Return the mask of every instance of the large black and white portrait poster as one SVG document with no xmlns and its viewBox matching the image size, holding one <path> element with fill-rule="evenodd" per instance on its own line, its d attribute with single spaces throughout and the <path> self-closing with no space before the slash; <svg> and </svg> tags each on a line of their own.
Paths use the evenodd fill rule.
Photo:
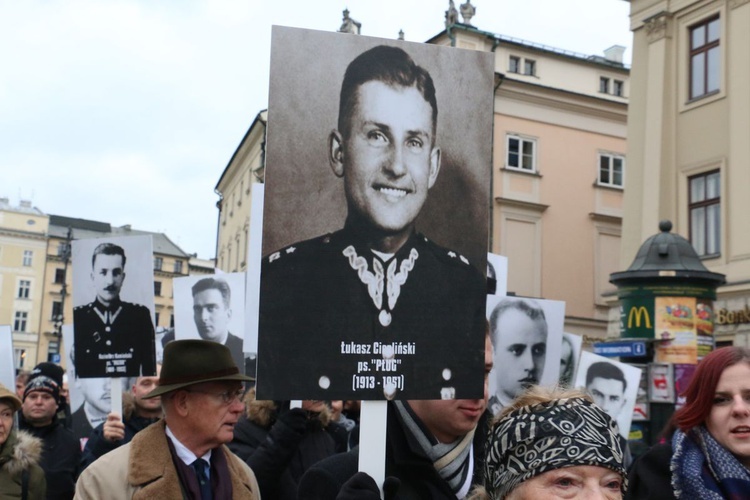
<svg viewBox="0 0 750 500">
<path fill-rule="evenodd" d="M 94 239 L 76 240 L 72 242 L 74 324 L 74 353 L 78 377 L 83 378 L 155 375 L 154 289 L 152 240 L 150 236 L 129 236 Z"/>
<path fill-rule="evenodd" d="M 565 303 L 560 301 L 544 300 L 509 296 L 505 297 L 489 295 L 486 310 L 493 349 L 493 368 L 489 376 L 489 407 L 495 415 L 529 387 L 534 384 L 549 386 L 557 384 L 560 373 L 561 347 L 563 335 L 565 312 Z"/>
<path fill-rule="evenodd" d="M 560 373 L 559 384 L 562 386 L 572 386 L 575 380 L 575 376 L 580 356 L 583 339 L 582 336 L 564 331 L 562 341 L 560 363 Z"/>
<path fill-rule="evenodd" d="M 64 325 L 62 329 L 63 341 L 63 351 L 66 362 L 66 372 L 69 381 L 70 407 L 72 423 L 71 429 L 79 440 L 83 449 L 94 428 L 105 421 L 112 407 L 111 394 L 111 384 L 114 380 L 108 377 L 92 378 L 84 378 L 78 377 L 73 352 L 74 334 L 72 325 Z M 124 393 L 133 383 L 134 379 L 128 378 L 121 378 L 117 381 L 121 384 Z"/>
<path fill-rule="evenodd" d="M 244 373 L 244 358 L 243 349 L 245 320 L 244 316 L 245 292 L 245 273 L 220 273 L 222 274 L 189 276 L 174 279 L 175 338 L 179 340 L 188 339 L 203 339 L 221 343 L 230 349 L 236 365 Z"/>
<path fill-rule="evenodd" d="M 274 27 L 272 43 L 267 150 L 259 327 L 258 394 L 259 399 L 425 399 L 482 397 L 485 278 L 493 97 L 493 59 L 491 53 L 343 34 Z"/>
<path fill-rule="evenodd" d="M 12 334 L 10 325 L 0 325 L 0 381 L 6 388 L 12 392 L 15 392 L 15 375 L 13 353 Z"/>
<path fill-rule="evenodd" d="M 584 389 L 590 393 L 596 404 L 618 423 L 621 435 L 627 440 L 632 419 L 641 377 L 642 369 L 585 351 L 581 355 L 576 377 L 575 386 Z"/>
</svg>

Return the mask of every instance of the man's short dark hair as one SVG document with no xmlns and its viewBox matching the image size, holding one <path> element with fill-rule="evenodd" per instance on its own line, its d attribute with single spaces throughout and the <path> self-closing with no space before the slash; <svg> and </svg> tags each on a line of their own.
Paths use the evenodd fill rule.
<svg viewBox="0 0 750 500">
<path fill-rule="evenodd" d="M 501 316 L 508 310 L 516 310 L 521 312 L 534 321 L 541 321 L 544 325 L 546 335 L 547 331 L 547 325 L 544 310 L 537 304 L 533 302 L 524 300 L 512 300 L 508 299 L 500 302 L 493 310 L 490 316 L 490 327 L 491 339 L 493 346 L 497 346 L 497 324 Z"/>
<path fill-rule="evenodd" d="M 121 247 L 112 243 L 106 242 L 98 245 L 94 250 L 92 257 L 92 269 L 93 267 L 97 256 L 101 254 L 108 255 L 120 255 L 122 258 L 122 265 L 124 269 L 126 260 L 124 249 Z"/>
<path fill-rule="evenodd" d="M 434 83 L 428 71 L 417 65 L 405 51 L 399 48 L 381 45 L 368 50 L 357 57 L 348 65 L 341 87 L 338 123 L 338 129 L 343 137 L 348 137 L 350 130 L 350 121 L 357 98 L 357 89 L 362 85 L 370 81 L 379 81 L 390 86 L 415 87 L 430 105 L 432 109 L 432 133 L 434 141 L 438 111 Z"/>
<path fill-rule="evenodd" d="M 627 387 L 627 382 L 623 372 L 620 368 L 613 364 L 605 361 L 592 363 L 589 367 L 586 374 L 586 388 L 592 383 L 595 378 L 611 379 L 621 381 L 623 385 L 623 394 Z"/>
<path fill-rule="evenodd" d="M 196 294 L 207 290 L 216 289 L 221 293 L 224 304 L 226 308 L 230 308 L 231 296 L 231 290 L 228 284 L 225 280 L 217 278 L 203 278 L 194 284 L 192 288 L 192 294 L 194 298 Z"/>
</svg>

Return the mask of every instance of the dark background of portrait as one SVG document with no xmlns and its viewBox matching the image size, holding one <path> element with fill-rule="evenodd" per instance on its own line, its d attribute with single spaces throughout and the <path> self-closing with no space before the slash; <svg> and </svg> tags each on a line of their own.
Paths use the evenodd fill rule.
<svg viewBox="0 0 750 500">
<path fill-rule="evenodd" d="M 289 28 L 274 26 L 272 35 L 263 246 L 264 255 L 299 241 L 342 229 L 347 212 L 342 179 L 334 175 L 328 162 L 328 136 L 337 126 L 340 88 L 347 65 L 361 53 L 377 45 L 399 46 L 431 74 L 435 84 L 438 107 L 436 143 L 442 153 L 440 173 L 417 222 L 417 229 L 438 244 L 463 254 L 484 276 L 486 268 L 493 107 L 493 59 L 490 53 L 354 35 Z"/>
</svg>

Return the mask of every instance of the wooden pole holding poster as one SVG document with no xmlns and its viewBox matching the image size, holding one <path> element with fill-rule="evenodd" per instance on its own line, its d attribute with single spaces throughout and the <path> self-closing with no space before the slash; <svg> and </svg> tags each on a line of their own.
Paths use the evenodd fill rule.
<svg viewBox="0 0 750 500">
<path fill-rule="evenodd" d="M 374 479 L 380 490 L 381 499 L 383 495 L 382 485 L 385 479 L 385 452 L 387 424 L 387 401 L 362 401 L 360 420 L 359 470 L 368 474 Z"/>
</svg>

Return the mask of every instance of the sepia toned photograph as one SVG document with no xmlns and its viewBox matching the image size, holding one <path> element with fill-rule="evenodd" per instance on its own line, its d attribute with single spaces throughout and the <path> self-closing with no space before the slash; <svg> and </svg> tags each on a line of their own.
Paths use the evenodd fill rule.
<svg viewBox="0 0 750 500">
<path fill-rule="evenodd" d="M 482 397 L 485 277 L 491 148 L 493 63 L 491 54 L 422 44 L 288 28 L 273 27 L 272 44 L 267 155 L 258 344 L 258 397 L 262 399 L 425 399 Z"/>
</svg>

